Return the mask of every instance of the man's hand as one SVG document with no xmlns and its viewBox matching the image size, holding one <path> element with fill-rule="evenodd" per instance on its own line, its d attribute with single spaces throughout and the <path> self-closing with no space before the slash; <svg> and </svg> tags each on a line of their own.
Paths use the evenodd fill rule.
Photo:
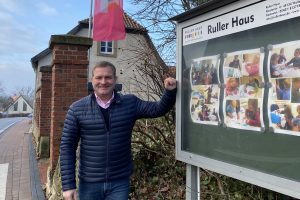
<svg viewBox="0 0 300 200">
<path fill-rule="evenodd" d="M 166 78 L 164 81 L 164 86 L 166 90 L 172 90 L 176 88 L 177 87 L 176 84 L 176 79 L 169 77 L 170 78 Z"/>
<path fill-rule="evenodd" d="M 77 200 L 77 194 L 76 189 L 72 189 L 74 190 L 68 190 L 63 192 L 63 194 L 64 200 Z"/>
</svg>

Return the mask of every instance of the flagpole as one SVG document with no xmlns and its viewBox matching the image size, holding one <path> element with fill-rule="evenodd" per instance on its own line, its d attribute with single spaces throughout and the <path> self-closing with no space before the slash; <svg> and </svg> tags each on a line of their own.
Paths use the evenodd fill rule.
<svg viewBox="0 0 300 200">
<path fill-rule="evenodd" d="M 91 37 L 91 26 L 92 14 L 93 4 L 93 0 L 90 0 L 90 11 L 89 22 L 88 37 L 92 38 Z"/>
<path fill-rule="evenodd" d="M 89 22 L 88 37 L 91 38 L 91 25 L 92 21 L 93 7 L 93 0 L 90 0 L 90 11 Z M 90 47 L 88 51 L 88 59 L 89 63 L 87 69 L 87 82 L 88 83 L 89 83 L 89 74 L 90 76 L 89 72 L 90 66 L 91 50 L 92 47 Z M 88 86 L 88 84 L 87 84 L 87 88 Z"/>
</svg>

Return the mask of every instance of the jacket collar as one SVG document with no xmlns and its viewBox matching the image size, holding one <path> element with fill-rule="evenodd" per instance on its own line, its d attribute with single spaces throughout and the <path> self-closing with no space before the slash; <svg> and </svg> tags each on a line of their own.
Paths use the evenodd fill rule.
<svg viewBox="0 0 300 200">
<path fill-rule="evenodd" d="M 114 91 L 114 95 L 115 95 L 113 100 L 112 103 L 120 104 L 122 102 L 121 95 L 116 91 Z"/>
</svg>

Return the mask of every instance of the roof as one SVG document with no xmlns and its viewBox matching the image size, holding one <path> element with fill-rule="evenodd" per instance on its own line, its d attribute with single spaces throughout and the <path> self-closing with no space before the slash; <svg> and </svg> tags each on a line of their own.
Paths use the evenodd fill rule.
<svg viewBox="0 0 300 200">
<path fill-rule="evenodd" d="M 235 2 L 240 0 L 208 0 L 208 1 L 204 3 L 199 6 L 192 9 L 188 11 L 173 17 L 168 20 L 170 20 L 179 22 L 183 22 L 190 19 L 206 13 L 210 12 L 219 8 Z"/>
<path fill-rule="evenodd" d="M 143 34 L 147 35 L 148 32 L 146 28 L 141 25 L 133 19 L 132 19 L 125 11 L 123 15 L 124 17 L 125 29 L 126 33 L 139 34 Z M 84 28 L 88 28 L 89 26 L 89 18 L 86 18 L 86 19 L 79 21 L 77 26 L 76 26 L 71 30 L 66 34 L 69 34 L 74 35 Z M 37 66 L 37 62 L 43 57 L 51 53 L 51 49 L 47 48 L 33 57 L 32 56 L 31 61 L 33 68 L 36 68 Z"/>
<path fill-rule="evenodd" d="M 47 48 L 45 49 L 33 57 L 31 58 L 31 62 L 35 69 L 37 66 L 36 67 L 37 63 L 36 62 L 41 58 L 49 54 L 50 52 L 51 54 L 51 49 Z"/>
<path fill-rule="evenodd" d="M 16 101 L 18 101 L 18 100 L 21 96 L 23 99 L 31 108 L 32 110 L 32 106 L 28 101 L 28 100 L 21 95 L 17 96 L 18 97 L 14 96 L 10 98 L 13 100 L 5 109 L 4 107 L 4 111 L 6 111 L 12 106 L 13 106 Z"/>
</svg>

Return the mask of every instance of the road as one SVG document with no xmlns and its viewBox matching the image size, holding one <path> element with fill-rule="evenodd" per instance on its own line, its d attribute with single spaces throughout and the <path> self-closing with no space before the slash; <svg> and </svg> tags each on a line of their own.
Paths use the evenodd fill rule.
<svg viewBox="0 0 300 200">
<path fill-rule="evenodd" d="M 22 120 L 26 118 L 22 117 L 16 117 L 14 118 L 0 118 L 0 135 L 8 128 L 17 122 L 21 121 Z"/>
</svg>

